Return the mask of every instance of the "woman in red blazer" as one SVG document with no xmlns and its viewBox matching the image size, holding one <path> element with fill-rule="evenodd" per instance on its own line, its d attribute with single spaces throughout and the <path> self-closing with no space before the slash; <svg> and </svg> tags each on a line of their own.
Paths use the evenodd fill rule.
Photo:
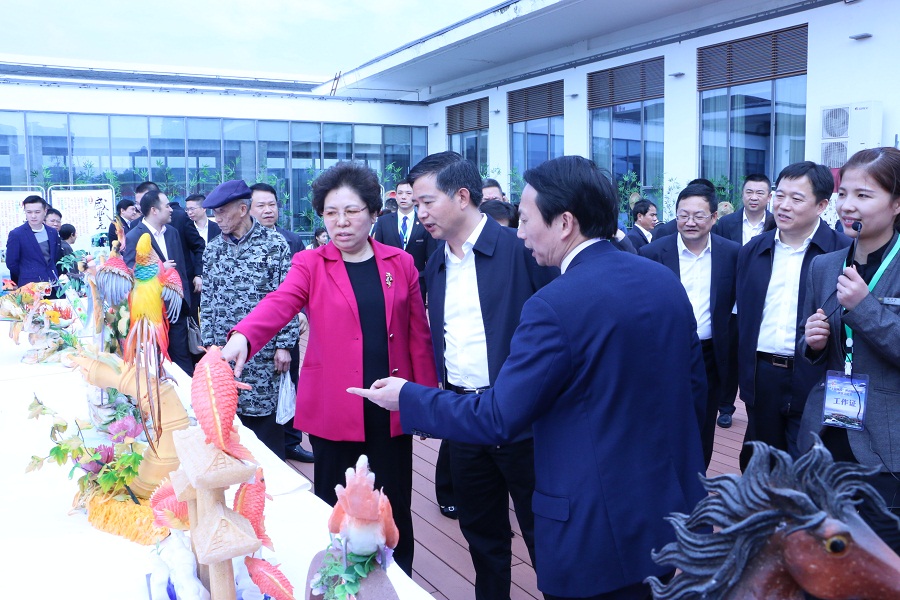
<svg viewBox="0 0 900 600">
<path fill-rule="evenodd" d="M 410 506 L 412 489 L 412 437 L 402 434 L 399 417 L 345 391 L 349 387 L 368 387 L 377 379 L 393 375 L 429 386 L 437 386 L 431 339 L 413 258 L 402 250 L 373 241 L 368 234 L 381 206 L 381 188 L 374 172 L 361 164 L 339 163 L 319 176 L 313 184 L 313 207 L 324 219 L 332 244 L 295 254 L 285 281 L 236 326 L 222 353 L 226 359 L 235 360 L 237 377 L 245 360 L 261 348 L 304 307 L 308 315 L 310 336 L 299 379 L 295 427 L 309 434 L 315 457 L 314 472 L 315 494 L 330 504 L 336 504 L 335 485 L 344 483 L 344 470 L 355 465 L 360 454 L 366 454 L 376 478 L 376 487 L 383 487 L 391 503 L 401 539 L 393 557 L 408 574 L 412 573 L 413 537 Z"/>
</svg>

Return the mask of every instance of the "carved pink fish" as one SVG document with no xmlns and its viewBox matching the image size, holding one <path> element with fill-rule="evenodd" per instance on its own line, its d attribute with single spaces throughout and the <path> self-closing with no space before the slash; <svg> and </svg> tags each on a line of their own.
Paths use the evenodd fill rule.
<svg viewBox="0 0 900 600">
<path fill-rule="evenodd" d="M 261 543 L 266 547 L 274 551 L 273 545 L 271 540 L 265 531 L 264 516 L 265 499 L 273 499 L 267 493 L 262 468 L 257 469 L 254 483 L 242 483 L 236 492 L 233 505 L 233 510 L 247 518 Z"/>
<path fill-rule="evenodd" d="M 186 502 L 178 501 L 171 480 L 165 479 L 156 489 L 150 497 L 150 505 L 155 517 L 153 524 L 157 526 L 185 530 L 189 528 L 188 506 Z"/>
<path fill-rule="evenodd" d="M 257 559 L 247 555 L 245 562 L 251 579 L 259 588 L 261 592 L 270 596 L 275 600 L 294 600 L 293 591 L 293 587 L 284 574 L 274 565 L 263 559 Z"/>
<path fill-rule="evenodd" d="M 249 385 L 235 380 L 233 371 L 226 361 L 222 358 L 220 348 L 212 345 L 196 366 L 192 380 L 191 393 L 192 406 L 197 419 L 206 436 L 206 442 L 212 444 L 223 451 L 238 459 L 254 460 L 252 454 L 235 439 L 236 433 L 233 422 L 237 410 L 239 389 L 252 389 Z"/>
</svg>

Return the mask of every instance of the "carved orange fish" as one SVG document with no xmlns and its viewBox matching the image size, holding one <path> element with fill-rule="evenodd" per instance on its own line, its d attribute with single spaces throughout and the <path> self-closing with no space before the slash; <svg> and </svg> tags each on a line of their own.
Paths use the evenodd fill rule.
<svg viewBox="0 0 900 600">
<path fill-rule="evenodd" d="M 261 543 L 266 547 L 274 551 L 272 541 L 265 531 L 264 518 L 265 499 L 273 499 L 267 493 L 262 468 L 257 468 L 254 483 L 241 483 L 234 497 L 233 510 L 247 518 Z"/>
<path fill-rule="evenodd" d="M 178 501 L 171 480 L 165 479 L 156 489 L 150 497 L 150 506 L 155 517 L 153 524 L 157 526 L 185 530 L 189 529 L 188 506 L 186 502 Z"/>
<path fill-rule="evenodd" d="M 233 370 L 223 358 L 219 347 L 211 346 L 195 367 L 191 389 L 191 402 L 196 417 L 206 436 L 206 441 L 234 457 L 243 460 L 254 460 L 252 454 L 239 443 L 233 421 L 237 410 L 239 389 L 252 389 L 249 385 L 235 380 Z"/>
<path fill-rule="evenodd" d="M 244 561 L 251 579 L 259 588 L 261 592 L 270 596 L 275 600 L 294 600 L 293 591 L 293 587 L 284 574 L 274 565 L 263 559 L 259 559 L 247 556 Z"/>
</svg>

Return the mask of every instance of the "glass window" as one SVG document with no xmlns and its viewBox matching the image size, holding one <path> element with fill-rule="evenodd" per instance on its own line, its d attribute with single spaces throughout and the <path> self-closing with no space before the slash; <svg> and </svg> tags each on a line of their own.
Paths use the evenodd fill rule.
<svg viewBox="0 0 900 600">
<path fill-rule="evenodd" d="M 293 229 L 293 207 L 291 203 L 288 174 L 289 138 L 290 127 L 287 121 L 259 121 L 257 125 L 258 135 L 257 153 L 258 169 L 256 180 L 272 185 L 277 190 L 279 202 L 281 206 L 279 212 L 279 224 L 289 229 Z"/>
<path fill-rule="evenodd" d="M 185 119 L 181 117 L 149 117 L 150 141 L 150 173 L 137 169 L 140 181 L 149 180 L 156 182 L 167 196 L 172 199 L 185 196 L 187 176 L 186 170 Z"/>
<path fill-rule="evenodd" d="M 802 75 L 701 92 L 701 176 L 714 181 L 719 187 L 730 188 L 730 200 L 740 209 L 740 190 L 744 176 L 754 173 L 766 174 L 772 179 L 787 165 L 804 159 L 806 118 L 806 76 Z"/>
<path fill-rule="evenodd" d="M 774 168 L 771 173 L 775 176 L 788 165 L 805 160 L 806 98 L 806 75 L 798 77 L 775 79 L 775 133 L 773 157 L 774 161 Z"/>
<path fill-rule="evenodd" d="M 108 115 L 87 115 L 71 114 L 69 118 L 70 133 L 75 184 L 89 184 L 105 182 L 104 173 L 110 170 L 109 130 Z"/>
<path fill-rule="evenodd" d="M 307 230 L 314 229 L 315 217 L 311 202 L 311 187 L 312 183 L 321 171 L 322 159 L 321 153 L 322 143 L 322 126 L 318 123 L 291 123 L 291 155 L 292 201 L 293 225 Z"/>
<path fill-rule="evenodd" d="M 413 167 L 427 156 L 427 138 L 428 136 L 426 127 L 412 127 L 412 153 L 410 162 Z"/>
<path fill-rule="evenodd" d="M 410 169 L 411 151 L 411 132 L 410 127 L 402 126 L 384 126 L 384 146 L 385 178 L 384 185 L 386 190 L 392 190 L 396 188 L 397 183 L 405 178 Z"/>
<path fill-rule="evenodd" d="M 660 98 L 644 102 L 643 129 L 644 150 L 643 155 L 643 181 L 646 186 L 651 186 L 657 191 L 662 188 L 664 179 L 663 161 L 664 157 L 664 100 Z"/>
<path fill-rule="evenodd" d="M 382 164 L 382 127 L 371 125 L 353 125 L 353 160 L 362 162 L 372 169 L 379 175 L 379 179 L 383 181 Z"/>
<path fill-rule="evenodd" d="M 342 160 L 350 160 L 352 156 L 352 144 L 353 126 L 348 124 L 329 124 L 327 123 L 323 125 L 323 131 L 322 135 L 323 139 L 324 154 L 322 167 L 327 168 Z"/>
<path fill-rule="evenodd" d="M 31 184 L 46 187 L 56 184 L 70 184 L 68 138 L 68 120 L 66 114 L 27 112 L 26 117 L 27 144 L 28 148 Z"/>
<path fill-rule="evenodd" d="M 641 102 L 614 105 L 612 113 L 612 175 L 615 180 L 619 180 L 631 171 L 641 178 L 641 157 L 642 119 Z"/>
<path fill-rule="evenodd" d="M 117 197 L 134 196 L 134 188 L 145 179 L 141 177 L 141 173 L 149 173 L 148 117 L 140 116 L 110 116 L 111 173 L 107 181 L 115 187 Z"/>
<path fill-rule="evenodd" d="M 221 162 L 222 145 L 221 124 L 220 119 L 187 118 L 188 177 L 188 188 L 191 193 L 200 193 L 207 194 L 223 181 L 223 172 Z"/>
<path fill-rule="evenodd" d="M 27 186 L 26 149 L 24 113 L 0 111 L 0 185 Z"/>
<path fill-rule="evenodd" d="M 564 155 L 564 116 L 555 116 L 554 117 L 535 119 L 511 124 L 510 128 L 511 140 L 511 174 L 510 191 L 513 201 L 518 201 L 520 183 L 519 179 L 525 170 L 535 167 L 549 159 Z"/>
<path fill-rule="evenodd" d="M 483 175 L 489 171 L 489 167 L 487 157 L 488 129 L 479 129 L 453 134 L 449 136 L 450 145 L 452 150 L 478 165 L 479 169 Z"/>
<path fill-rule="evenodd" d="M 222 176 L 222 182 L 234 179 L 242 179 L 252 184 L 257 180 L 256 157 L 256 125 L 254 120 L 242 120 L 224 119 L 222 123 L 224 152 L 224 166 Z"/>
</svg>

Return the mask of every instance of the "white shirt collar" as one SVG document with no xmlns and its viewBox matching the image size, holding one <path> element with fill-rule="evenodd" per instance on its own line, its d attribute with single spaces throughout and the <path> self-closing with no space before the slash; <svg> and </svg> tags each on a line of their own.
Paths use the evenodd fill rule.
<svg viewBox="0 0 900 600">
<path fill-rule="evenodd" d="M 641 226 L 636 223 L 635 222 L 635 227 L 637 227 L 645 236 L 648 240 L 649 241 L 652 237 L 653 236 L 652 231 L 649 231 L 645 229 Z"/>
<path fill-rule="evenodd" d="M 584 241 L 571 250 L 563 259 L 560 266 L 561 274 L 565 273 L 568 267 L 577 255 L 586 248 L 598 242 L 605 241 L 610 241 L 599 238 L 593 238 Z"/>
<path fill-rule="evenodd" d="M 470 235 L 463 244 L 462 249 L 464 255 L 468 254 L 474 246 L 480 236 L 487 221 L 488 216 L 483 214 L 479 222 Z M 448 258 L 452 256 L 456 258 L 452 251 L 451 252 L 449 242 L 445 246 L 445 256 Z"/>
<path fill-rule="evenodd" d="M 775 240 L 776 244 L 780 244 L 786 248 L 792 251 L 805 251 L 808 247 L 811 241 L 818 229 L 821 223 L 821 218 L 819 218 L 816 223 L 816 226 L 810 234 L 804 241 L 800 248 L 795 250 L 787 244 L 782 241 L 780 234 L 781 233 L 780 229 L 776 229 Z"/>
<path fill-rule="evenodd" d="M 167 225 L 163 225 L 161 229 L 157 230 L 148 222 L 145 220 L 144 222 L 154 237 L 158 237 L 164 234 Z"/>
<path fill-rule="evenodd" d="M 697 257 L 684 243 L 681 233 L 677 233 L 677 247 L 680 255 L 686 252 L 692 256 Z M 711 234 L 707 234 L 707 242 L 706 246 L 699 256 L 701 256 L 705 253 L 710 252 L 711 254 Z"/>
</svg>

